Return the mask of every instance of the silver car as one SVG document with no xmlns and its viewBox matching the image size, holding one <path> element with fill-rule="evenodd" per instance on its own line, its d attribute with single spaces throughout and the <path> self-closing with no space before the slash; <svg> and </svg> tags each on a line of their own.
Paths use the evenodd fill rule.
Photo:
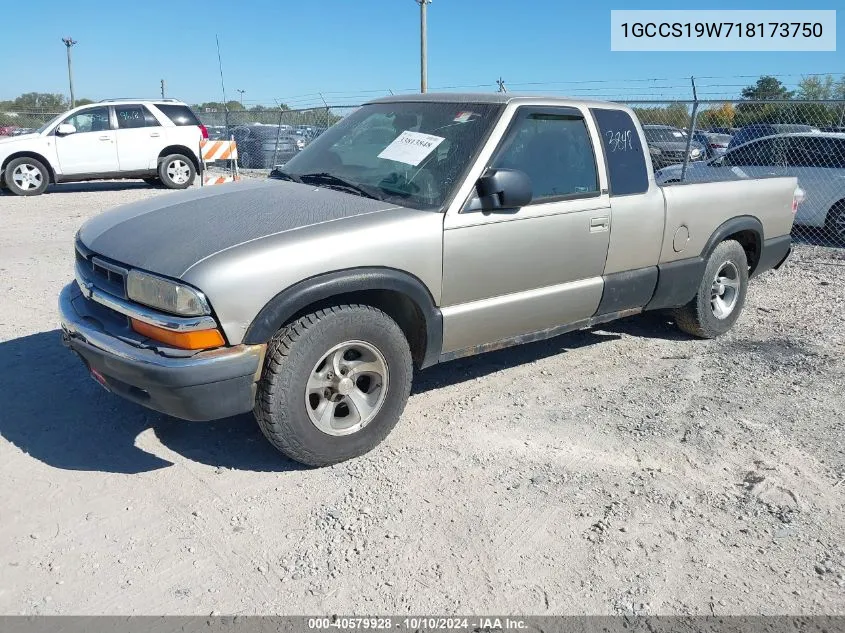
<svg viewBox="0 0 845 633">
<path fill-rule="evenodd" d="M 252 411 L 268 440 L 291 458 L 310 465 L 326 465 L 363 454 L 383 440 L 401 417 L 415 372 L 441 362 L 553 336 L 649 310 L 671 309 L 681 330 L 705 339 L 725 333 L 741 314 L 749 279 L 781 264 L 790 252 L 796 178 L 751 180 L 662 188 L 655 183 L 644 134 L 632 110 L 616 104 L 500 94 L 426 94 L 380 99 L 363 106 L 317 137 L 270 179 L 205 188 L 137 202 L 95 217 L 82 226 L 76 240 L 76 280 L 64 289 L 59 300 L 65 343 L 81 356 L 93 377 L 109 390 L 133 402 L 187 420 L 207 420 Z"/>
</svg>

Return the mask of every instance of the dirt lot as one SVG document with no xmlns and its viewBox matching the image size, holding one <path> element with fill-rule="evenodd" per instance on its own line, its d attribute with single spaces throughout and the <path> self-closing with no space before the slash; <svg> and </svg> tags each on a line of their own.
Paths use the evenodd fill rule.
<svg viewBox="0 0 845 633">
<path fill-rule="evenodd" d="M 170 193 L 131 182 L 60 186 L 45 196 L 27 199 L 0 196 L 0 578 L 0 614 L 276 613 L 454 613 L 845 614 L 845 345 L 845 252 L 802 245 L 785 268 L 753 283 L 744 314 L 731 334 L 714 341 L 690 340 L 658 314 L 433 368 L 418 376 L 406 413 L 382 447 L 361 459 L 323 470 L 305 470 L 274 452 L 248 415 L 207 424 L 179 422 L 131 405 L 101 390 L 60 342 L 55 304 L 61 286 L 72 278 L 72 237 L 82 221 L 120 203 Z"/>
</svg>

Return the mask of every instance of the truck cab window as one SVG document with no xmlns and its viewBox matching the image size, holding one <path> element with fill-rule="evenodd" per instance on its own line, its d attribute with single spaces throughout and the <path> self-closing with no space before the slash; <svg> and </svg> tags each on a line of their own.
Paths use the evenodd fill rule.
<svg viewBox="0 0 845 633">
<path fill-rule="evenodd" d="M 644 154 L 638 130 L 632 118 L 625 110 L 595 108 L 591 110 L 599 130 L 608 170 L 609 192 L 612 197 L 645 193 L 648 189 L 649 183 L 646 162 L 648 156 Z"/>
<path fill-rule="evenodd" d="M 531 178 L 533 193 L 533 203 L 550 201 L 562 197 L 577 197 L 596 194 L 598 190 L 598 180 L 594 153 L 584 119 L 578 114 L 554 114 L 534 112 L 519 112 L 491 167 L 521 170 Z"/>
</svg>

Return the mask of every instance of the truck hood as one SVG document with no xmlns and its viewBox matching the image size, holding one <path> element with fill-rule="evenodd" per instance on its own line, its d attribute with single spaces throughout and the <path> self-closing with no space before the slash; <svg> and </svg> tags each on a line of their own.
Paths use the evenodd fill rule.
<svg viewBox="0 0 845 633">
<path fill-rule="evenodd" d="M 275 180 L 262 180 L 204 187 L 182 192 L 167 194 L 114 209 L 93 218 L 83 225 L 78 236 L 83 245 L 92 251 L 126 265 L 176 278 L 181 277 L 192 265 L 219 252 L 253 240 L 308 226 L 396 208 L 393 204 L 332 190 L 291 182 Z"/>
</svg>

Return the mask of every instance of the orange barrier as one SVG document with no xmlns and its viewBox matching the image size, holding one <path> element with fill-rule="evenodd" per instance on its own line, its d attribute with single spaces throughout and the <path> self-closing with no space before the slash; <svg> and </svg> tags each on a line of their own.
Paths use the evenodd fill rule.
<svg viewBox="0 0 845 633">
<path fill-rule="evenodd" d="M 203 139 L 200 143 L 201 159 L 206 162 L 221 160 L 237 160 L 238 156 L 236 144 L 234 140 L 213 140 Z"/>
<path fill-rule="evenodd" d="M 214 185 L 221 184 L 238 181 L 240 180 L 240 176 L 236 174 L 226 175 L 204 175 L 202 185 Z"/>
</svg>

